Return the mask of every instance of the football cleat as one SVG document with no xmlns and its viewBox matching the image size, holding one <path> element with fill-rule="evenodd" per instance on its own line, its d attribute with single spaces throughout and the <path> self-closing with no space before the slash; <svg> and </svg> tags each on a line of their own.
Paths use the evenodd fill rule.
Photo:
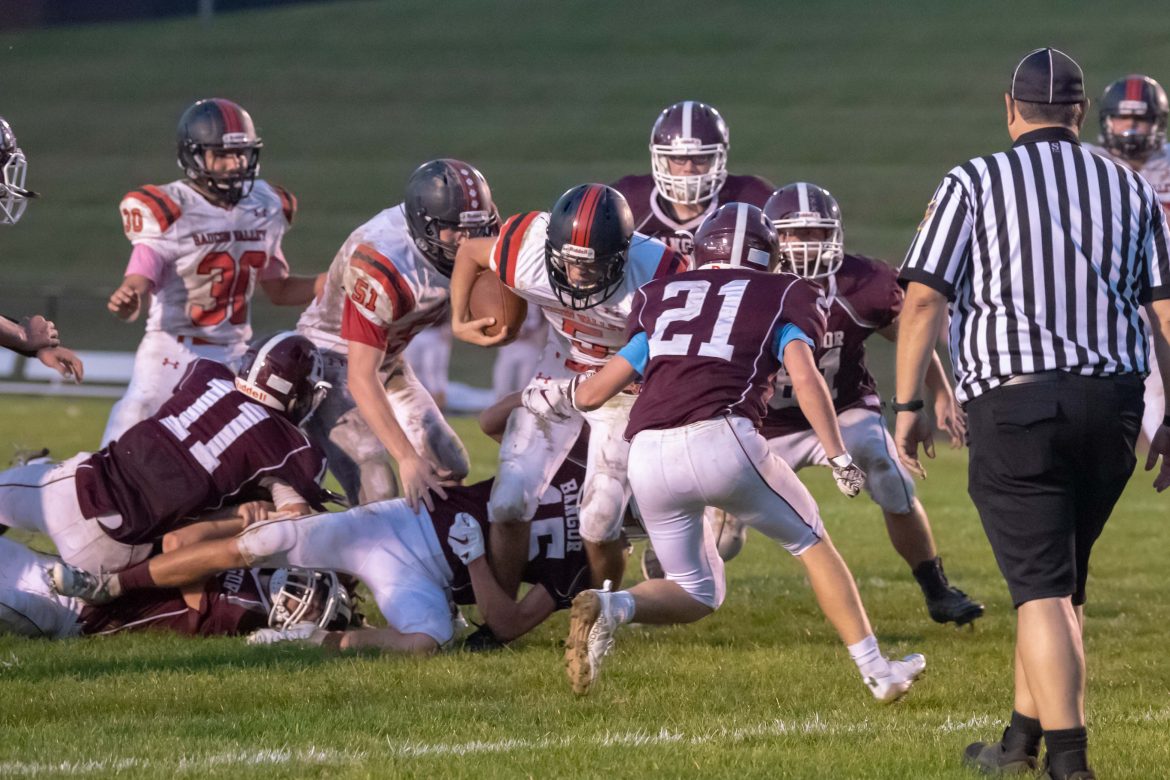
<svg viewBox="0 0 1170 780">
<path fill-rule="evenodd" d="M 918 677 L 926 668 L 926 658 L 921 654 L 915 653 L 907 656 L 900 660 L 889 661 L 886 673 L 879 676 L 875 675 L 865 677 L 864 682 L 878 701 L 882 703 L 891 703 L 902 697 L 910 688 Z"/>
<path fill-rule="evenodd" d="M 967 746 L 964 752 L 963 763 L 967 766 L 988 774 L 1017 774 L 1034 773 L 1037 768 L 1037 755 L 1029 754 L 1022 746 L 1009 749 L 1002 739 L 993 743 L 975 742 Z M 1005 738 L 1009 729 L 1004 730 Z"/>
<path fill-rule="evenodd" d="M 942 624 L 953 622 L 958 628 L 966 625 L 981 617 L 984 613 L 985 609 L 984 605 L 971 599 L 964 591 L 950 585 L 946 591 L 936 598 L 927 597 L 926 602 L 929 613 L 933 621 Z"/>
<path fill-rule="evenodd" d="M 49 571 L 49 577 L 53 590 L 59 595 L 66 597 L 77 598 L 91 605 L 98 605 L 110 602 L 113 598 L 109 591 L 109 585 L 115 574 L 105 573 L 96 575 L 59 560 Z"/>
<path fill-rule="evenodd" d="M 611 606 L 611 582 L 607 579 L 602 590 L 587 590 L 577 595 L 572 602 L 569 633 L 566 644 L 565 657 L 566 670 L 573 693 L 580 695 L 586 694 L 597 680 L 602 659 L 612 650 L 614 643 L 613 635 L 617 625 Z"/>
</svg>

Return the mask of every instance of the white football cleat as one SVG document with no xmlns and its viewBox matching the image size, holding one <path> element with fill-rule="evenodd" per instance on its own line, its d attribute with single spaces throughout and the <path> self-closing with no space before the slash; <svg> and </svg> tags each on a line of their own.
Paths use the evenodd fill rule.
<svg viewBox="0 0 1170 780">
<path fill-rule="evenodd" d="M 882 703 L 891 703 L 897 700 L 907 692 L 918 677 L 926 669 L 926 659 L 922 654 L 914 653 L 907 656 L 900 660 L 894 660 L 888 661 L 888 668 L 886 673 L 880 676 L 867 676 L 863 680 L 878 701 Z"/>
<path fill-rule="evenodd" d="M 573 692 L 579 695 L 586 694 L 598 678 L 601 661 L 614 647 L 613 635 L 618 624 L 612 613 L 611 581 L 606 580 L 602 590 L 587 590 L 577 595 L 572 602 L 569 633 L 566 644 L 565 657 L 566 670 Z"/>
<path fill-rule="evenodd" d="M 117 575 L 105 573 L 94 575 L 84 570 L 59 560 L 48 571 L 49 579 L 54 591 L 61 596 L 77 598 L 91 605 L 101 605 L 113 600 L 108 588 L 111 579 Z"/>
</svg>

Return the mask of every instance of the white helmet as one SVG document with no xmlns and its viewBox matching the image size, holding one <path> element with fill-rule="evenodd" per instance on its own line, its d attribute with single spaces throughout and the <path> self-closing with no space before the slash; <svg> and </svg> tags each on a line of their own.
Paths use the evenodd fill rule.
<svg viewBox="0 0 1170 780">
<path fill-rule="evenodd" d="M 269 616 L 269 627 L 278 630 L 285 630 L 296 624 L 310 621 L 323 628 L 331 630 L 341 630 L 348 626 L 352 615 L 351 595 L 334 572 L 289 567 L 278 569 L 269 578 L 269 591 L 271 606 Z M 316 607 L 320 612 L 312 611 Z"/>
<path fill-rule="evenodd" d="M 16 138 L 7 121 L 0 117 L 0 224 L 15 224 L 22 216 L 30 198 L 37 197 L 37 194 L 24 188 L 27 169 L 27 159 L 17 143 Z"/>
</svg>

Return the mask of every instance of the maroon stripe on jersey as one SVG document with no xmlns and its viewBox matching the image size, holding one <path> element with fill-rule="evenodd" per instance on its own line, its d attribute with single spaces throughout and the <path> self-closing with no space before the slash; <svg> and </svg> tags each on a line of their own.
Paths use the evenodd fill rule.
<svg viewBox="0 0 1170 780">
<path fill-rule="evenodd" d="M 663 253 L 658 266 L 652 278 L 657 279 L 670 275 L 680 273 L 688 269 L 689 264 L 685 256 L 667 247 Z"/>
<path fill-rule="evenodd" d="M 294 195 L 278 185 L 273 186 L 281 200 L 282 208 L 287 223 L 291 225 L 294 219 L 298 206 L 298 202 Z"/>
<path fill-rule="evenodd" d="M 126 197 L 136 200 L 144 204 L 151 211 L 159 225 L 161 232 L 165 232 L 177 220 L 181 213 L 178 206 L 160 190 L 156 187 L 149 186 L 128 193 Z"/>
<path fill-rule="evenodd" d="M 242 132 L 243 128 L 242 122 L 231 103 L 222 99 L 213 99 L 213 102 L 219 111 L 224 123 L 224 133 L 229 133 Z"/>
<path fill-rule="evenodd" d="M 588 246 L 593 221 L 603 188 L 595 185 L 590 185 L 580 203 L 575 217 L 571 243 L 577 246 L 584 247 Z"/>
<path fill-rule="evenodd" d="M 528 212 L 510 217 L 505 223 L 499 238 L 494 246 L 495 259 L 500 278 L 509 287 L 515 288 L 515 268 L 523 239 L 529 227 L 541 212 Z"/>
<path fill-rule="evenodd" d="M 414 296 L 405 280 L 389 260 L 366 244 L 360 244 L 351 255 L 350 262 L 381 283 L 391 301 L 394 318 L 399 319 L 414 309 L 416 304 Z"/>
<path fill-rule="evenodd" d="M 1126 83 L 1126 101 L 1138 101 L 1142 100 L 1142 94 L 1144 83 L 1142 79 L 1137 77 L 1129 77 Z"/>
</svg>

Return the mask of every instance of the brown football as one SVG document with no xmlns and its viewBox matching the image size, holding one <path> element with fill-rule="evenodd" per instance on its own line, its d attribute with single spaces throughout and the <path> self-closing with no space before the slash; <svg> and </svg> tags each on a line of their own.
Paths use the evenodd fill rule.
<svg viewBox="0 0 1170 780">
<path fill-rule="evenodd" d="M 527 303 L 506 286 L 492 270 L 485 270 L 479 274 L 474 283 L 470 295 L 469 306 L 472 319 L 491 317 L 495 318 L 496 324 L 484 329 L 489 336 L 496 336 L 503 326 L 507 325 L 509 334 L 504 343 L 509 343 L 517 336 L 527 315 Z"/>
</svg>

